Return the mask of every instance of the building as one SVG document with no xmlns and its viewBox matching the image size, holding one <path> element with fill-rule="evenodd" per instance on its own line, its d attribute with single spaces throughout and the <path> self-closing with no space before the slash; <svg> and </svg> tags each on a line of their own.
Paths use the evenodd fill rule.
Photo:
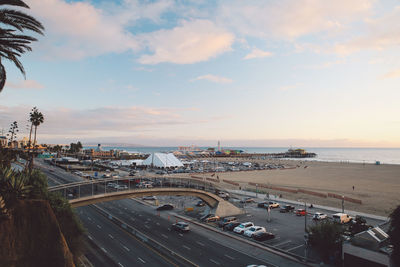
<svg viewBox="0 0 400 267">
<path fill-rule="evenodd" d="M 8 142 L 7 137 L 5 136 L 0 136 L 0 147 L 6 147 Z"/>
<path fill-rule="evenodd" d="M 389 222 L 384 224 L 376 227 L 363 232 L 358 233 L 352 237 L 350 241 L 343 244 L 342 257 L 345 266 L 357 266 L 380 267 L 386 267 L 392 266 L 390 262 L 390 254 L 392 249 L 389 243 L 388 236 L 387 232 L 389 228 Z"/>
</svg>

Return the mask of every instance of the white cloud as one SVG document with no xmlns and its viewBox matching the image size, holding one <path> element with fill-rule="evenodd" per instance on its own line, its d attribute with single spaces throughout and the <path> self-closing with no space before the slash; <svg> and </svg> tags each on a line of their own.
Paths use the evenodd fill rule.
<svg viewBox="0 0 400 267">
<path fill-rule="evenodd" d="M 229 0 L 224 2 L 220 7 L 217 17 L 219 23 L 223 25 L 227 25 L 243 35 L 264 38 L 273 38 L 294 39 L 306 35 L 327 31 L 341 30 L 348 23 L 364 17 L 370 13 L 374 0 L 354 0 L 350 1 L 346 0 L 327 1 L 323 0 L 299 0 L 293 1 L 289 0 L 271 1 L 256 0 L 250 1 Z"/>
<path fill-rule="evenodd" d="M 392 47 L 400 45 L 400 29 L 398 26 L 400 23 L 400 6 L 397 6 L 392 12 L 381 17 L 376 19 L 372 19 L 366 20 L 367 32 L 363 35 L 361 35 L 346 42 L 336 44 L 333 48 L 334 52 L 341 55 L 345 55 L 353 53 L 362 50 L 383 50 Z"/>
<path fill-rule="evenodd" d="M 223 77 L 210 74 L 206 74 L 208 75 L 205 75 L 197 77 L 196 78 L 191 80 L 192 82 L 194 81 L 201 80 L 205 80 L 217 83 L 225 84 L 234 82 L 231 79 Z"/>
<path fill-rule="evenodd" d="M 191 21 L 182 21 L 179 26 L 169 30 L 161 30 L 154 32 L 141 35 L 142 42 L 154 53 L 151 55 L 144 55 L 139 58 L 139 62 L 143 64 L 156 64 L 164 62 L 169 62 L 179 64 L 189 64 L 208 60 L 218 55 L 231 50 L 231 46 L 234 40 L 234 36 L 223 28 L 218 27 L 210 21 L 206 20 L 193 20 Z"/>
<path fill-rule="evenodd" d="M 44 88 L 44 86 L 38 82 L 34 80 L 21 80 L 23 81 L 15 82 L 6 82 L 5 88 L 23 89 L 39 89 L 39 90 Z"/>
<path fill-rule="evenodd" d="M 124 107 L 116 107 L 107 106 L 90 109 L 72 109 L 63 107 L 51 109 L 43 109 L 39 108 L 44 115 L 44 123 L 40 126 L 38 131 L 41 137 L 55 138 L 61 139 L 66 137 L 83 138 L 102 136 L 117 136 L 121 134 L 128 135 L 140 132 L 150 132 L 159 133 L 160 129 L 164 129 L 170 126 L 184 125 L 194 123 L 203 123 L 192 119 L 184 117 L 181 113 L 190 111 L 188 110 L 169 108 L 154 108 L 138 106 Z M 22 124 L 25 122 L 32 107 L 24 106 L 19 106 L 9 107 L 0 105 L 0 125 L 6 125 L 15 120 Z"/>
<path fill-rule="evenodd" d="M 398 69 L 388 72 L 380 77 L 382 79 L 398 78 L 400 77 L 400 69 Z"/>
<path fill-rule="evenodd" d="M 261 50 L 257 48 L 254 48 L 251 52 L 244 57 L 244 59 L 251 59 L 258 58 L 269 57 L 273 55 L 273 53 L 266 51 Z"/>
<path fill-rule="evenodd" d="M 40 42 L 34 50 L 38 50 L 49 59 L 58 58 L 77 60 L 87 57 L 100 55 L 106 53 L 119 53 L 127 51 L 136 51 L 140 48 L 138 43 L 133 34 L 126 29 L 133 22 L 141 18 L 146 18 L 158 21 L 162 13 L 172 5 L 172 1 L 162 1 L 155 3 L 149 3 L 141 4 L 137 1 L 129 0 L 124 1 L 122 6 L 111 5 L 107 6 L 110 9 L 101 9 L 96 7 L 88 2 L 69 2 L 62 0 L 31 0 L 29 4 L 31 8 L 31 14 L 43 23 L 46 28 L 45 37 L 40 38 Z"/>
</svg>

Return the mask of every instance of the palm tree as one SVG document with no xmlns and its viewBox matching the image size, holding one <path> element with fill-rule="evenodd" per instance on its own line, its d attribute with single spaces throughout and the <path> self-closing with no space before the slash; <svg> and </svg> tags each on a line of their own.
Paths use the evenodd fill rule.
<svg viewBox="0 0 400 267">
<path fill-rule="evenodd" d="M 44 122 L 44 117 L 42 113 L 35 107 L 32 110 L 31 114 L 30 112 L 30 121 L 35 130 L 34 131 L 34 140 L 33 144 L 34 148 L 36 146 L 37 128 L 40 124 Z"/>
<path fill-rule="evenodd" d="M 20 11 L 7 8 L 0 8 L 0 25 L 4 27 L 0 27 L 0 93 L 4 87 L 6 80 L 6 72 L 2 62 L 3 58 L 12 61 L 25 77 L 25 70 L 18 58 L 24 53 L 33 49 L 30 46 L 31 42 L 37 41 L 36 38 L 22 34 L 26 29 L 43 35 L 44 26 L 34 18 Z M 21 0 L 0 0 L 0 6 L 6 5 L 28 8 L 30 7 Z"/>
</svg>

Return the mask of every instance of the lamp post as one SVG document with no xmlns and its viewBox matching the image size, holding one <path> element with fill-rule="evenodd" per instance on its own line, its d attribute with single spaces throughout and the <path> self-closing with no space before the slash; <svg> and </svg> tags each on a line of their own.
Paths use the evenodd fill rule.
<svg viewBox="0 0 400 267">
<path fill-rule="evenodd" d="M 258 198 L 258 184 L 256 184 L 256 198 Z"/>
<path fill-rule="evenodd" d="M 342 213 L 344 213 L 344 196 L 342 196 Z"/>
</svg>

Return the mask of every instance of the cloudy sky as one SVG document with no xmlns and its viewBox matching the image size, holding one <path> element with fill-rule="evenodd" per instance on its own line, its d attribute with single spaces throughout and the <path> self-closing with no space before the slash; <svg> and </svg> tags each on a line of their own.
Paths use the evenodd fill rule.
<svg viewBox="0 0 400 267">
<path fill-rule="evenodd" d="M 45 122 L 39 129 L 39 142 L 68 143 L 73 141 L 141 144 L 146 145 L 216 145 L 217 140 L 228 146 L 309 146 L 400 147 L 400 3 L 396 0 L 338 0 L 222 1 L 178 0 L 145 1 L 125 0 L 26 0 L 32 9 L 28 11 L 44 24 L 46 32 L 34 46 L 34 52 L 24 55 L 22 59 L 27 73 L 26 81 L 14 66 L 4 61 L 8 76 L 7 83 L 0 97 L 0 127 L 7 131 L 11 122 L 17 120 L 23 133 L 30 108 L 36 106 L 45 114 Z"/>
</svg>

